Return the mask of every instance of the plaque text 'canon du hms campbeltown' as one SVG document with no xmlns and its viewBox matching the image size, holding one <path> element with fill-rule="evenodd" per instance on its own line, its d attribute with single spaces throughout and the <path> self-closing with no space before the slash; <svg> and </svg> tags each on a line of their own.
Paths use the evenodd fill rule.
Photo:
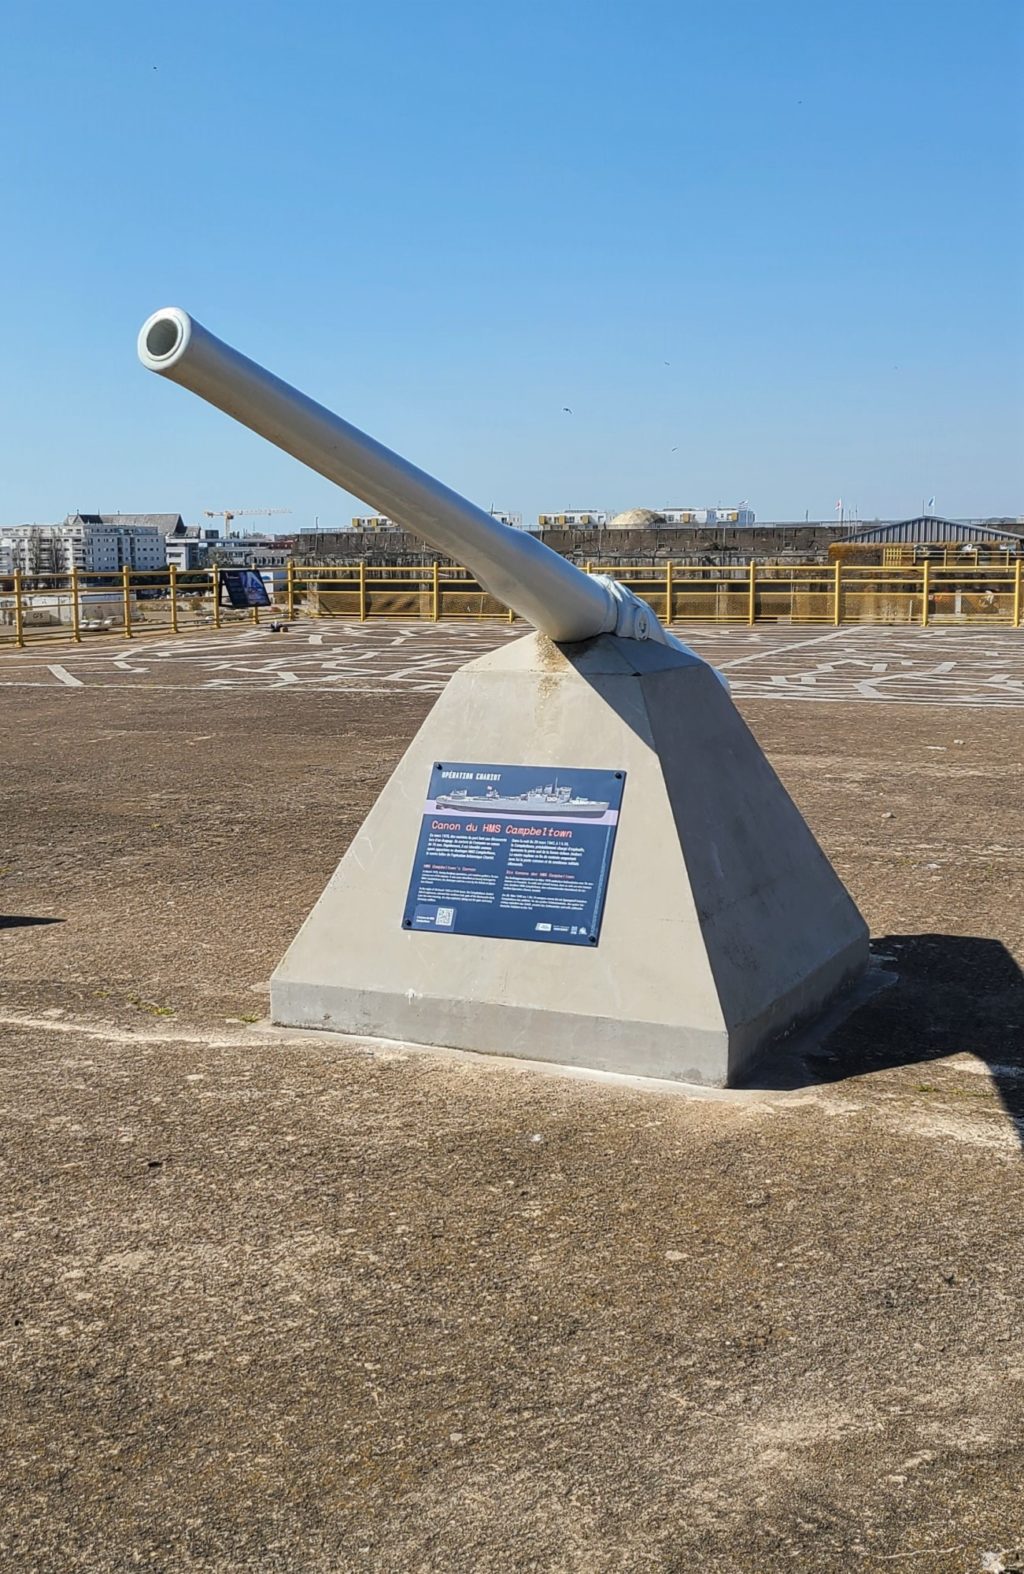
<svg viewBox="0 0 1024 1574">
<path fill-rule="evenodd" d="M 403 919 L 406 928 L 430 932 L 597 946 L 625 778 L 625 772 L 438 761 L 432 768 Z"/>
</svg>

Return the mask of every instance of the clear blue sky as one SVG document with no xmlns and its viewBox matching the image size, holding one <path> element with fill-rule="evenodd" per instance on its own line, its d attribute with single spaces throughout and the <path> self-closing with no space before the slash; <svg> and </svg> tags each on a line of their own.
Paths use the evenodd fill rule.
<svg viewBox="0 0 1024 1574">
<path fill-rule="evenodd" d="M 0 74 L 4 326 L 0 381 L 0 523 L 55 519 L 69 510 L 203 510 L 250 504 L 292 508 L 275 529 L 346 522 L 356 503 L 134 361 L 136 328 L 155 307 L 180 303 L 224 337 L 482 504 L 521 509 L 749 500 L 762 518 L 830 517 L 838 496 L 863 517 L 909 515 L 929 496 L 947 514 L 1024 513 L 1021 86 L 1022 0 L 559 0 L 373 0 L 59 3 L 16 1 L 6 12 Z"/>
</svg>

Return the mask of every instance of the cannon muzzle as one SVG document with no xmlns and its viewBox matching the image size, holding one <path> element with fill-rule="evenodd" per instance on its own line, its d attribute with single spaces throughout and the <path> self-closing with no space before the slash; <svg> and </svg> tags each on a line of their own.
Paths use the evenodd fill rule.
<svg viewBox="0 0 1024 1574">
<path fill-rule="evenodd" d="M 610 579 L 586 574 L 532 535 L 512 529 L 215 337 L 186 312 L 173 306 L 154 313 L 144 324 L 138 338 L 138 354 L 145 367 L 181 384 L 470 570 L 484 589 L 557 642 L 575 642 L 606 633 L 679 645 L 644 602 Z"/>
</svg>

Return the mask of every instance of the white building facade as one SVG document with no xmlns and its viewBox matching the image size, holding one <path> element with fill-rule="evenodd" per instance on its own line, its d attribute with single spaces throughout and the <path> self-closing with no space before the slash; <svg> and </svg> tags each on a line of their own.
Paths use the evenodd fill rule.
<svg viewBox="0 0 1024 1574">
<path fill-rule="evenodd" d="M 667 525 L 752 526 L 755 522 L 755 514 L 744 502 L 735 507 L 689 508 L 663 508 L 658 510 Z"/>
<path fill-rule="evenodd" d="M 86 573 L 118 573 L 125 567 L 137 572 L 156 571 L 164 568 L 167 560 L 163 533 L 157 520 L 176 520 L 178 516 L 94 516 L 69 515 L 63 523 L 55 525 L 26 525 L 0 528 L 0 565 L 9 562 L 8 572 L 19 571 L 27 577 L 68 576 L 74 568 Z"/>
<path fill-rule="evenodd" d="M 211 550 L 220 544 L 221 536 L 218 528 L 199 525 L 186 527 L 180 519 L 178 524 L 164 536 L 167 564 L 182 572 L 205 568 L 208 564 Z"/>
<path fill-rule="evenodd" d="M 694 525 L 711 526 L 749 526 L 755 523 L 755 512 L 744 502 L 734 507 L 667 507 L 642 511 L 651 516 L 643 528 L 657 528 Z M 610 512 L 590 509 L 570 509 L 557 512 L 539 514 L 537 524 L 538 530 L 606 528 L 614 518 Z M 620 525 L 624 516 L 614 516 Z"/>
<path fill-rule="evenodd" d="M 542 513 L 538 515 L 538 528 L 542 530 L 549 529 L 580 528 L 601 528 L 608 524 L 610 516 L 607 511 L 571 509 L 556 513 Z"/>
</svg>

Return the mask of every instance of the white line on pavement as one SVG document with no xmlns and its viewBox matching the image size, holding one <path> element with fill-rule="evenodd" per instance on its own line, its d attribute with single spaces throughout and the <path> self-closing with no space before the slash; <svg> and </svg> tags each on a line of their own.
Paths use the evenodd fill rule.
<svg viewBox="0 0 1024 1574">
<path fill-rule="evenodd" d="M 851 631 L 849 627 L 836 630 L 828 635 L 820 636 L 783 645 L 774 645 L 767 649 L 727 661 L 713 663 L 723 670 L 747 662 L 757 660 L 772 655 L 777 657 L 785 655 L 794 650 L 849 636 Z M 870 625 L 859 625 L 860 630 L 867 629 Z"/>
<path fill-rule="evenodd" d="M 81 680 L 69 672 L 63 665 L 57 664 L 49 664 L 48 669 L 59 681 L 69 687 L 83 687 L 84 685 Z"/>
</svg>

